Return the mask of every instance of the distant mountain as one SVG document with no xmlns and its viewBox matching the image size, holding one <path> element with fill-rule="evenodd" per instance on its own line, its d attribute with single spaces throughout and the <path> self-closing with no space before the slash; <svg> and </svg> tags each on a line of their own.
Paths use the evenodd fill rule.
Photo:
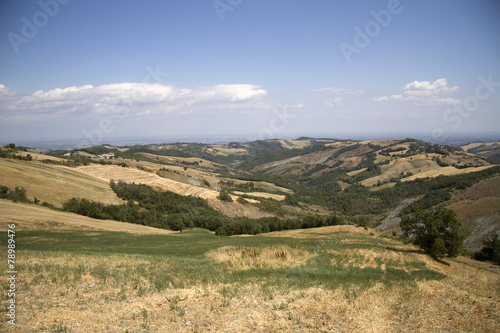
<svg viewBox="0 0 500 333">
<path fill-rule="evenodd" d="M 469 153 L 488 157 L 493 158 L 500 159 L 500 142 L 483 142 L 479 143 L 474 143 L 463 146 L 462 147 L 463 150 Z"/>
</svg>

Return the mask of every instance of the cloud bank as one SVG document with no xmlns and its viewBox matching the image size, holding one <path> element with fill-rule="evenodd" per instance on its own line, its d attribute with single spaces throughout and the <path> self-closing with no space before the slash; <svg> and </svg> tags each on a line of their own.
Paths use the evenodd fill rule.
<svg viewBox="0 0 500 333">
<path fill-rule="evenodd" d="M 403 90 L 402 94 L 391 95 L 379 97 L 374 99 L 376 101 L 410 101 L 419 104 L 429 105 L 444 104 L 460 104 L 459 100 L 449 97 L 444 97 L 447 95 L 458 91 L 460 87 L 456 86 L 449 87 L 446 78 L 441 78 L 432 83 L 428 81 L 414 81 L 405 85 L 402 90 Z"/>
<path fill-rule="evenodd" d="M 228 111 L 247 111 L 251 109 L 267 109 L 272 108 L 271 104 L 264 99 L 268 92 L 257 85 L 245 84 L 229 84 L 201 87 L 191 89 L 159 84 L 141 83 L 128 83 L 124 82 L 97 86 L 88 85 L 59 88 L 47 91 L 40 90 L 30 94 L 13 91 L 0 84 L 0 120 L 13 120 L 18 122 L 32 120 L 44 120 L 64 115 L 89 116 L 93 115 L 104 116 L 126 114 L 132 116 L 171 114 L 204 114 Z"/>
</svg>

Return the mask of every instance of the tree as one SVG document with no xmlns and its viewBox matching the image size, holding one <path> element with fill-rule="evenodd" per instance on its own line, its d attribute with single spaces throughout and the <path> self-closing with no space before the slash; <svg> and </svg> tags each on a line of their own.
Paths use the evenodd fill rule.
<svg viewBox="0 0 500 333">
<path fill-rule="evenodd" d="M 417 245 L 434 258 L 441 259 L 446 255 L 450 257 L 456 257 L 464 239 L 459 234 L 459 230 L 460 224 L 457 219 L 454 211 L 441 207 L 424 210 L 418 205 L 411 214 L 404 216 L 400 224 L 404 237 L 413 239 L 415 245 Z"/>
<path fill-rule="evenodd" d="M 247 204 L 248 202 L 246 199 L 241 196 L 238 196 L 237 201 L 239 203 L 243 204 Z"/>
<path fill-rule="evenodd" d="M 167 223 L 170 229 L 174 231 L 180 231 L 182 234 L 182 232 L 185 227 L 184 219 L 183 218 L 182 214 L 176 213 L 168 216 L 167 221 Z"/>
<path fill-rule="evenodd" d="M 231 196 L 225 189 L 221 189 L 218 196 L 217 197 L 219 200 L 229 202 L 233 202 L 233 200 Z"/>
</svg>

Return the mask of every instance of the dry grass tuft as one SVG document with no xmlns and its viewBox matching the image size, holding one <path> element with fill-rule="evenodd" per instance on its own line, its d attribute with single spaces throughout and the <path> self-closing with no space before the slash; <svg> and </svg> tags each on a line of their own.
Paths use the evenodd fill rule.
<svg viewBox="0 0 500 333">
<path fill-rule="evenodd" d="M 226 246 L 224 247 L 209 251 L 206 255 L 207 257 L 223 264 L 230 268 L 239 269 L 262 268 L 271 268 L 297 266 L 305 263 L 306 259 L 310 258 L 310 254 L 306 251 L 292 249 L 287 246 L 273 246 L 261 248 L 250 247 Z"/>
</svg>

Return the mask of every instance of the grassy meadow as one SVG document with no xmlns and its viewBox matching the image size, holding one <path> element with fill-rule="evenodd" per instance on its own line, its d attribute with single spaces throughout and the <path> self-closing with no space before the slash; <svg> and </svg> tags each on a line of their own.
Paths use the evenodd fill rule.
<svg viewBox="0 0 500 333">
<path fill-rule="evenodd" d="M 281 232 L 245 237 L 217 237 L 205 230 L 195 229 L 169 234 L 145 234 L 72 228 L 64 229 L 31 229 L 27 223 L 16 232 L 17 286 L 16 301 L 17 324 L 15 330 L 8 325 L 6 313 L 0 313 L 0 331 L 49 332 L 223 332 L 402 332 L 497 332 L 500 328 L 500 273 L 490 270 L 489 266 L 462 258 L 452 261 L 449 266 L 434 261 L 411 246 L 378 233 L 351 226 L 339 226 Z M 6 226 L 2 224 L 1 239 L 2 253 L 6 253 Z M 7 280 L 1 279 L 2 291 L 7 289 Z M 6 258 L 1 257 L 1 266 L 6 268 Z M 1 300 L 6 305 L 7 297 L 5 292 Z"/>
</svg>

